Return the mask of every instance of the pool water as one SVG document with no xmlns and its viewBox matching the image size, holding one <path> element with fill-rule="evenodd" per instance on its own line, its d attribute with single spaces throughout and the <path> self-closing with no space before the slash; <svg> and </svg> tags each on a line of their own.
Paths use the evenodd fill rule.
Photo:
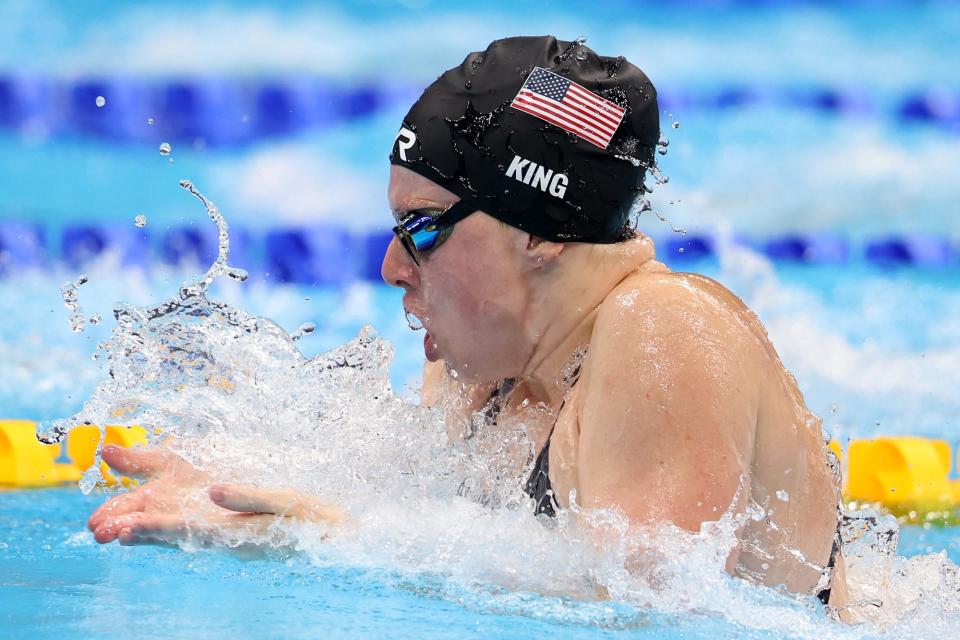
<svg viewBox="0 0 960 640">
<path fill-rule="evenodd" d="M 474 521 L 474 531 L 463 529 L 454 508 L 403 549 L 410 513 L 388 515 L 400 533 L 366 539 L 398 547 L 378 554 L 335 551 L 327 556 L 310 553 L 285 560 L 243 561 L 219 552 L 192 552 L 96 545 L 84 528 L 85 517 L 106 497 L 100 489 L 85 497 L 75 488 L 0 493 L 0 604 L 0 618 L 17 637 L 91 633 L 104 628 L 117 635 L 138 632 L 217 637 L 223 634 L 286 637 L 313 636 L 322 628 L 336 635 L 407 637 L 524 637 L 545 632 L 563 637 L 713 637 L 720 634 L 756 637 L 895 637 L 922 628 L 931 632 L 957 623 L 956 598 L 915 612 L 892 629 L 838 628 L 812 606 L 771 593 L 744 595 L 737 590 L 764 591 L 729 578 L 722 586 L 724 603 L 704 611 L 686 604 L 650 608 L 622 601 L 602 602 L 555 597 L 504 586 L 496 580 L 513 572 L 536 585 L 537 567 L 517 560 L 518 549 L 503 548 L 508 574 L 500 573 L 476 558 L 464 570 L 455 557 L 438 560 L 430 546 L 451 547 L 481 559 L 495 522 Z M 825 429 L 840 439 L 912 432 L 951 439 L 958 401 L 950 383 L 958 360 L 937 356 L 956 349 L 957 337 L 940 322 L 960 300 L 960 284 L 937 271 L 909 269 L 890 274 L 865 265 L 836 270 L 776 266 L 752 250 L 735 248 L 722 251 L 719 259 L 690 265 L 725 282 L 759 313 L 788 367 L 796 373 L 811 407 L 823 417 Z M 317 353 L 346 341 L 367 320 L 379 325 L 398 347 L 391 377 L 395 388 L 414 401 L 420 345 L 400 316 L 397 292 L 383 285 L 358 284 L 346 291 L 271 285 L 224 283 L 211 296 L 271 317 L 291 331 L 303 320 L 316 320 L 319 329 L 299 343 L 305 354 Z M 57 300 L 58 275 L 35 275 L 38 294 L 14 313 L 5 331 L 27 345 L 48 334 L 47 348 L 72 369 L 67 377 L 49 364 L 20 374 L 33 380 L 30 392 L 8 393 L 4 402 L 24 415 L 59 417 L 76 410 L 103 376 L 100 366 L 86 357 L 103 334 L 91 339 L 70 332 Z M 121 291 L 130 291 L 137 302 L 161 299 L 180 278 L 175 271 L 156 277 L 100 271 L 91 270 L 91 290 L 80 293 L 89 313 Z M 960 528 L 906 526 L 901 531 L 900 556 L 960 560 Z M 17 316 L 45 319 L 40 327 L 19 323 Z M 51 404 L 50 392 L 72 392 Z M 914 589 L 923 583 L 914 575 L 906 585 Z M 790 623 L 765 617 L 771 609 Z M 850 370 L 875 378 L 861 381 Z M 430 568 L 417 571 L 420 560 Z"/>
<path fill-rule="evenodd" d="M 585 15 L 577 2 L 441 6 L 430 2 L 262 5 L 254 3 L 48 3 L 11 0 L 0 9 L 0 178 L 0 245 L 28 224 L 40 229 L 44 246 L 23 263 L 0 261 L 0 417 L 48 420 L 74 415 L 108 376 L 104 362 L 91 357 L 111 333 L 116 302 L 142 306 L 170 298 L 184 278 L 206 266 L 164 258 L 162 244 L 186 229 L 213 238 L 213 227 L 177 182 L 189 177 L 222 208 L 238 241 L 244 233 L 260 248 L 269 233 L 318 227 L 356 234 L 380 234 L 392 223 L 385 204 L 386 152 L 409 103 L 440 70 L 505 33 L 552 33 L 569 40 L 581 35 L 601 54 L 624 54 L 646 71 L 660 89 L 669 153 L 659 161 L 670 181 L 651 194 L 654 207 L 667 222 L 647 213 L 639 221 L 671 266 L 715 276 L 756 311 L 826 432 L 840 440 L 912 433 L 960 444 L 960 322 L 960 220 L 954 175 L 960 175 L 960 67 L 956 66 L 960 12 L 949 3 L 689 2 L 658 5 L 611 0 Z M 0 491 L 0 637 L 535 637 L 955 637 L 960 624 L 960 596 L 938 581 L 960 561 L 960 528 L 902 527 L 894 594 L 915 601 L 888 625 L 847 627 L 828 622 L 810 598 L 800 601 L 726 577 L 713 565 L 711 541 L 679 539 L 662 593 L 618 574 L 617 560 L 598 560 L 517 513 L 486 508 L 439 493 L 424 496 L 399 483 L 400 492 L 373 505 L 367 527 L 342 540 L 287 558 L 246 562 L 220 552 L 96 546 L 83 523 L 112 490 Z M 253 251 L 237 266 L 251 269 L 247 283 L 217 282 L 209 295 L 292 332 L 306 320 L 318 328 L 296 344 L 306 358 L 337 348 L 371 323 L 396 350 L 387 375 L 396 395 L 415 403 L 422 361 L 421 335 L 410 332 L 400 310 L 401 292 L 378 283 L 369 265 L 335 283 L 309 286 L 279 279 L 269 254 Z M 133 266 L 110 254 L 78 260 L 68 237 L 89 224 L 125 233 L 144 214 L 150 246 Z M 819 234 L 841 238 L 842 258 L 771 260 L 770 242 Z M 77 334 L 70 330 L 59 287 L 83 272 L 90 277 L 78 294 L 84 314 L 105 319 Z M 919 237 L 921 260 L 871 260 L 869 246 Z M 314 438 L 301 444 L 306 456 L 349 463 L 350 447 L 330 452 L 339 441 Z M 263 425 L 263 435 L 291 446 L 297 421 Z M 602 582 L 620 594 L 610 601 L 579 597 L 591 581 Z M 271 481 L 301 480 L 322 488 L 322 477 L 284 468 Z M 706 237 L 710 251 L 678 253 L 678 238 Z M 298 106 L 297 119 L 263 117 L 287 98 Z M 399 451 L 417 442 L 387 422 Z M 102 92 L 107 103 L 95 108 L 89 98 Z M 364 461 L 389 451 L 358 451 Z M 162 141 L 173 144 L 170 156 L 157 152 Z M 338 96 L 320 109 L 315 96 Z"/>
<path fill-rule="evenodd" d="M 218 552 L 187 554 L 166 549 L 98 546 L 80 525 L 104 497 L 98 492 L 85 497 L 73 488 L 0 494 L 0 632 L 0 637 L 56 638 L 98 636 L 112 637 L 273 638 L 358 637 L 424 638 L 441 637 L 552 637 L 711 638 L 721 636 L 764 638 L 791 637 L 791 629 L 758 630 L 732 624 L 718 616 L 689 612 L 682 616 L 635 610 L 615 603 L 584 603 L 522 593 L 506 597 L 445 584 L 436 578 L 370 568 L 318 566 L 301 559 L 286 561 L 242 561 Z M 908 556 L 944 549 L 954 563 L 960 562 L 960 537 L 955 531 L 906 526 L 902 530 L 900 552 Z M 818 633 L 837 633 L 824 622 Z M 863 631 L 849 630 L 844 637 L 861 637 Z"/>
</svg>

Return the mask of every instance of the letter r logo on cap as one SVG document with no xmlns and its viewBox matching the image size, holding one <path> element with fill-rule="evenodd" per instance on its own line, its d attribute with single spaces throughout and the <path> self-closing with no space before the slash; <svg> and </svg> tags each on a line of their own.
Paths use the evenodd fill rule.
<svg viewBox="0 0 960 640">
<path fill-rule="evenodd" d="M 413 147 L 416 141 L 416 135 L 410 130 L 405 127 L 401 127 L 396 137 L 399 155 L 403 161 L 408 161 L 406 151 Z"/>
</svg>

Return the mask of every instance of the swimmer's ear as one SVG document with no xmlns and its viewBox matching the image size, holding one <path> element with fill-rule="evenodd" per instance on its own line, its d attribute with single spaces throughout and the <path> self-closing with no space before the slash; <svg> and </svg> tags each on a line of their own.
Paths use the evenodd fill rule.
<svg viewBox="0 0 960 640">
<path fill-rule="evenodd" d="M 562 243 L 557 243 L 546 240 L 532 234 L 527 234 L 526 254 L 530 263 L 534 268 L 538 268 L 550 263 L 558 257 L 563 251 L 566 245 Z"/>
</svg>

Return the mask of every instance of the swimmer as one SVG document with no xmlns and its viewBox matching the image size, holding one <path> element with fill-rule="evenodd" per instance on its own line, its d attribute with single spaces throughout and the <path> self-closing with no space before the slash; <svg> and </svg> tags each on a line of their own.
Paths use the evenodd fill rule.
<svg viewBox="0 0 960 640">
<path fill-rule="evenodd" d="M 653 165 L 660 134 L 656 90 L 643 72 L 622 57 L 602 57 L 582 44 L 548 37 L 515 37 L 496 41 L 437 78 L 410 109 L 392 145 L 388 200 L 397 225 L 381 266 L 384 281 L 404 290 L 403 309 L 424 324 L 424 404 L 461 405 L 463 410 L 447 409 L 452 433 L 474 412 L 486 410 L 491 428 L 522 418 L 539 454 L 525 487 L 542 518 L 569 507 L 572 494 L 582 510 L 617 509 L 638 525 L 667 521 L 692 532 L 729 511 L 759 510 L 759 517 L 745 518 L 726 566 L 731 574 L 800 594 L 811 594 L 839 609 L 846 601 L 843 558 L 837 543 L 839 484 L 817 417 L 806 406 L 794 378 L 784 368 L 758 318 L 734 295 L 709 277 L 672 272 L 656 260 L 653 242 L 629 223 L 632 207 L 645 195 L 644 178 Z M 188 536 L 205 544 L 227 543 L 239 535 L 263 533 L 278 516 L 339 523 L 344 513 L 309 496 L 252 487 L 212 485 L 203 527 L 184 521 L 177 500 L 212 480 L 181 460 L 164 453 L 104 447 L 103 458 L 119 472 L 152 479 L 136 491 L 110 499 L 88 519 L 99 543 L 172 544 Z M 523 409 L 528 406 L 543 407 L 535 421 Z"/>
</svg>

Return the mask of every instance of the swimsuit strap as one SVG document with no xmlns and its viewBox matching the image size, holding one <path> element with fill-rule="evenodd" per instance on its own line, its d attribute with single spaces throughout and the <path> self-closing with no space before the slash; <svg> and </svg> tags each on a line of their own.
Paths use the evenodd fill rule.
<svg viewBox="0 0 960 640">
<path fill-rule="evenodd" d="M 554 495 L 549 475 L 549 452 L 551 439 L 561 412 L 565 404 L 565 399 L 561 404 L 557 414 L 557 418 L 552 426 L 545 443 L 537 457 L 532 471 L 524 486 L 524 492 L 535 501 L 534 515 L 544 514 L 550 517 L 555 517 L 556 513 L 555 508 L 559 508 Z M 579 381 L 580 365 L 578 364 L 571 375 L 572 382 L 568 391 Z"/>
</svg>

